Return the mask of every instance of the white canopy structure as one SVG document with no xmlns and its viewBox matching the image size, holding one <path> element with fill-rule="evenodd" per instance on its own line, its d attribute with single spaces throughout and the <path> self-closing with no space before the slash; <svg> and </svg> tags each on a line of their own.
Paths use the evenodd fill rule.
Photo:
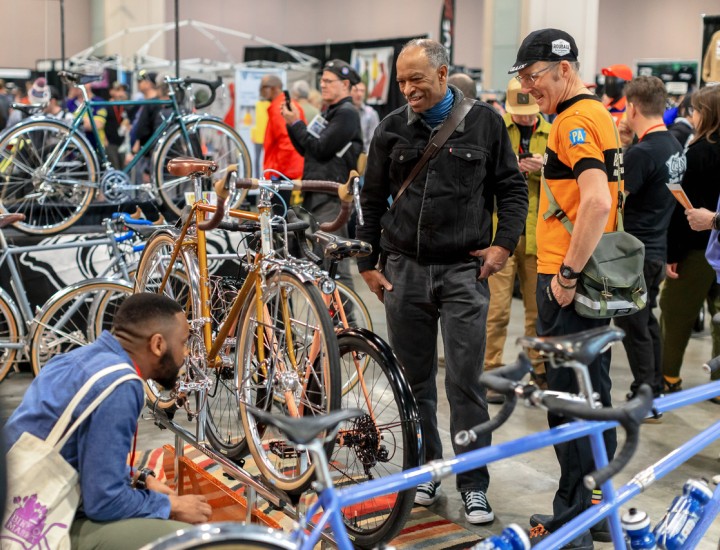
<svg viewBox="0 0 720 550">
<path fill-rule="evenodd" d="M 200 58 L 183 59 L 179 61 L 182 73 L 193 73 L 232 74 L 238 66 L 267 67 L 275 67 L 287 70 L 298 70 L 306 74 L 315 67 L 319 67 L 320 61 L 316 58 L 253 34 L 193 20 L 182 20 L 177 23 L 178 28 L 187 27 L 195 30 L 216 45 L 223 59 L 219 60 Z M 143 68 L 170 71 L 175 68 L 175 61 L 152 56 L 148 53 L 152 45 L 167 33 L 175 31 L 177 25 L 173 22 L 127 28 L 118 32 L 77 53 L 69 58 L 69 66 L 77 70 L 87 69 L 96 73 L 101 66 L 133 71 Z M 234 58 L 233 54 L 223 43 L 218 35 L 226 35 L 244 39 L 271 47 L 287 53 L 295 61 L 286 63 L 262 62 L 244 63 Z M 119 56 L 99 56 L 95 53 L 101 48 L 127 35 L 152 32 L 151 36 L 139 46 L 132 59 L 124 59 Z"/>
</svg>

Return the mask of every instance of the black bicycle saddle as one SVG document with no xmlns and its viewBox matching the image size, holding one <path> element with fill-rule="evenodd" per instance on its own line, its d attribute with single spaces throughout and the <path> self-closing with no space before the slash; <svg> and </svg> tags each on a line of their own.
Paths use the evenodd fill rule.
<svg viewBox="0 0 720 550">
<path fill-rule="evenodd" d="M 355 408 L 345 409 L 333 411 L 325 415 L 302 417 L 302 418 L 274 415 L 254 407 L 248 407 L 250 413 L 255 416 L 263 423 L 272 425 L 282 431 L 289 440 L 296 444 L 303 445 L 309 443 L 321 433 L 333 429 L 339 424 L 344 421 L 359 417 L 365 414 L 363 410 Z"/>
<path fill-rule="evenodd" d="M 515 342 L 525 349 L 532 349 L 567 360 L 575 360 L 583 364 L 588 365 L 613 342 L 622 340 L 625 334 L 622 330 L 615 327 L 606 326 L 587 330 L 567 335 L 548 337 L 521 337 Z"/>
<path fill-rule="evenodd" d="M 316 231 L 313 235 L 314 240 L 322 247 L 324 256 L 340 260 L 346 258 L 368 256 L 372 251 L 372 246 L 368 243 L 363 241 L 341 237 L 322 231 Z"/>
</svg>

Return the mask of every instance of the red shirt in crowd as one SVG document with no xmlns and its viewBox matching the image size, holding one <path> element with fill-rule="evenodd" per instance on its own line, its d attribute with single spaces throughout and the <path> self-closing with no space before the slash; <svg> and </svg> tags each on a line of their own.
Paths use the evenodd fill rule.
<svg viewBox="0 0 720 550">
<path fill-rule="evenodd" d="M 263 170 L 274 169 L 291 179 L 301 179 L 303 171 L 304 160 L 291 143 L 287 130 L 286 123 L 281 114 L 281 106 L 285 99 L 284 94 L 279 94 L 270 104 L 268 108 L 268 121 L 263 145 L 264 149 L 264 155 Z M 293 108 L 299 112 L 301 120 L 305 122 L 305 116 L 302 108 L 297 102 L 292 101 Z M 271 177 L 272 173 L 266 176 Z"/>
</svg>

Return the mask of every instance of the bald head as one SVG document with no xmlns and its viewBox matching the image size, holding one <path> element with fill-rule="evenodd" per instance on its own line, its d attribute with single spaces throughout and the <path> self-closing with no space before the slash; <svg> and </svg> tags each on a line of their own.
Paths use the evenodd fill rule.
<svg viewBox="0 0 720 550">
<path fill-rule="evenodd" d="M 282 92 L 282 81 L 276 74 L 268 74 L 263 77 L 261 81 L 260 95 L 265 99 L 271 101 Z"/>
<path fill-rule="evenodd" d="M 468 75 L 463 73 L 456 73 L 448 77 L 448 83 L 458 88 L 462 92 L 464 96 L 472 99 L 476 99 L 476 94 L 477 94 L 475 81 Z"/>
</svg>

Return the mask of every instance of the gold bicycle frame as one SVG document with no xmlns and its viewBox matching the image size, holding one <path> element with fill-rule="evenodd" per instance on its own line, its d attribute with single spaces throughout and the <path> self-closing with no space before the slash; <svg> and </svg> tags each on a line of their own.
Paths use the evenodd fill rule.
<svg viewBox="0 0 720 550">
<path fill-rule="evenodd" d="M 193 241 L 187 240 L 188 232 L 195 218 L 196 235 L 194 245 L 197 251 L 199 275 L 200 317 L 203 321 L 203 340 L 205 347 L 208 368 L 219 368 L 222 364 L 220 352 L 231 330 L 235 328 L 236 321 L 251 289 L 255 288 L 256 319 L 262 319 L 267 317 L 262 298 L 262 278 L 259 274 L 259 269 L 250 269 L 246 278 L 223 322 L 218 329 L 214 341 L 212 335 L 208 266 L 206 246 L 206 231 L 199 227 L 208 213 L 215 213 L 217 206 L 198 202 L 193 205 L 192 210 L 183 225 L 175 244 L 159 289 L 160 294 L 164 291 L 173 266 L 183 246 Z M 281 289 L 282 310 L 288 353 L 292 368 L 302 376 L 302 387 L 304 392 L 309 382 L 309 372 L 302 373 L 297 362 L 293 342 L 294 337 L 292 333 L 286 291 Z M 236 219 L 262 223 L 262 217 L 270 215 L 271 207 L 261 206 L 258 213 L 229 209 L 229 216 Z M 256 329 L 258 363 L 264 375 L 267 375 L 266 366 L 265 348 L 261 343 L 265 341 L 265 326 L 259 322 Z M 299 407 L 291 390 L 286 390 L 283 395 L 291 416 L 302 416 L 304 405 Z M 320 351 L 319 335 L 315 334 L 308 357 L 315 358 Z M 262 250 L 256 254 L 253 265 L 257 268 L 265 257 Z M 275 342 L 271 347 L 278 348 Z"/>
</svg>

